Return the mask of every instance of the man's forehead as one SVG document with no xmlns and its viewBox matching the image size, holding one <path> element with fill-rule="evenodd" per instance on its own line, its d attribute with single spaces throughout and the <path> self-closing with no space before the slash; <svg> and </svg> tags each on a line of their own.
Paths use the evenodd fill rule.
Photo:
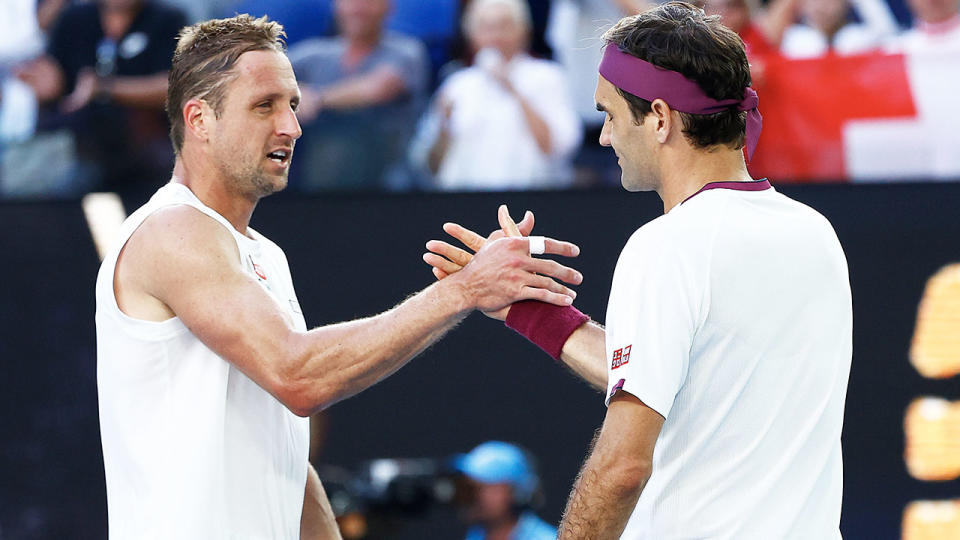
<svg viewBox="0 0 960 540">
<path fill-rule="evenodd" d="M 273 94 L 286 94 L 299 95 L 299 90 L 292 67 L 285 54 L 281 52 L 272 50 L 258 50 L 244 52 L 238 59 L 233 69 L 235 76 L 230 83 L 230 93 L 238 93 L 242 95 L 255 96 Z"/>
<path fill-rule="evenodd" d="M 615 86 L 605 79 L 602 75 L 598 75 L 598 81 L 595 93 L 595 100 L 599 108 L 608 108 L 615 105 L 616 99 L 620 97 L 616 90 Z"/>
</svg>

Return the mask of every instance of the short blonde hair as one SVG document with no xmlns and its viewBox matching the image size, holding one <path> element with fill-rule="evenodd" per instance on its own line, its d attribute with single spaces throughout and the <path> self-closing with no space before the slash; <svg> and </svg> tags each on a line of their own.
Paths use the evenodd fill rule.
<svg viewBox="0 0 960 540">
<path fill-rule="evenodd" d="M 184 124 L 182 109 L 185 103 L 191 99 L 199 98 L 207 102 L 218 116 L 222 110 L 222 103 L 226 85 L 235 75 L 233 68 L 241 55 L 248 51 L 266 50 L 285 51 L 284 32 L 282 25 L 265 17 L 255 18 L 247 14 L 241 14 L 230 18 L 209 20 L 185 27 L 180 32 L 169 75 L 166 105 L 167 115 L 171 125 L 170 136 L 175 151 L 179 156 L 184 140 Z"/>
</svg>

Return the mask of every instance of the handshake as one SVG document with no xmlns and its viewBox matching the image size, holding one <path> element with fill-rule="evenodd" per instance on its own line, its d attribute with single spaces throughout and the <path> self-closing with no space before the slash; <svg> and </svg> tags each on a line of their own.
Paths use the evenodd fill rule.
<svg viewBox="0 0 960 540">
<path fill-rule="evenodd" d="M 518 225 L 511 218 L 506 205 L 501 205 L 498 210 L 499 229 L 484 237 L 455 223 L 444 223 L 443 230 L 464 245 L 469 251 L 440 240 L 430 240 L 426 245 L 428 252 L 423 255 L 423 260 L 432 267 L 433 274 L 439 281 L 455 275 L 463 284 L 470 306 L 493 318 L 505 320 L 513 304 L 520 301 L 533 300 L 557 306 L 570 306 L 576 297 L 576 292 L 562 283 L 579 285 L 583 278 L 578 271 L 551 260 L 535 258 L 531 256 L 546 254 L 574 257 L 579 256 L 580 248 L 572 243 L 539 236 L 530 236 L 534 225 L 534 215 L 528 210 Z"/>
</svg>

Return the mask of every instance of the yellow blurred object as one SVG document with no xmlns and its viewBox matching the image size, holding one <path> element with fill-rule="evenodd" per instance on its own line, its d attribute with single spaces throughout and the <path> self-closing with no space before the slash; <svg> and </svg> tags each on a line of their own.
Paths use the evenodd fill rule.
<svg viewBox="0 0 960 540">
<path fill-rule="evenodd" d="M 960 477 L 960 402 L 951 402 L 942 398 L 925 397 L 915 399 L 907 408 L 904 425 L 906 439 L 905 450 L 905 459 L 908 471 L 914 478 L 927 481 L 947 481 Z"/>
<path fill-rule="evenodd" d="M 947 378 L 960 374 L 960 264 L 952 264 L 943 268 L 928 280 L 924 293 L 919 305 L 916 326 L 910 350 L 910 361 L 920 374 L 928 378 Z"/>
<path fill-rule="evenodd" d="M 960 538 L 960 500 L 949 500 L 947 501 L 916 501 L 911 503 L 905 508 L 902 529 L 902 540 L 955 540 Z"/>
<path fill-rule="evenodd" d="M 354 512 L 343 515 L 337 518 L 337 523 L 342 535 L 345 540 L 358 539 L 365 537 L 367 533 L 367 524 L 366 519 L 363 514 Z"/>
</svg>

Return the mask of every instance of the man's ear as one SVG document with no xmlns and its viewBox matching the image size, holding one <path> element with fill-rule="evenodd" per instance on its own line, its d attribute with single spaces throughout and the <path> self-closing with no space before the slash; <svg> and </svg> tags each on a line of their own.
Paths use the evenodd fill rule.
<svg viewBox="0 0 960 540">
<path fill-rule="evenodd" d="M 655 132 L 658 142 L 665 143 L 668 139 L 673 126 L 674 120 L 673 112 L 669 105 L 664 100 L 657 98 L 651 104 Z"/>
<path fill-rule="evenodd" d="M 191 99 L 185 103 L 182 109 L 185 131 L 191 134 L 193 137 L 205 142 L 209 139 L 209 131 L 211 128 L 211 120 L 215 118 L 215 114 L 212 108 L 204 101 L 200 99 Z"/>
</svg>

